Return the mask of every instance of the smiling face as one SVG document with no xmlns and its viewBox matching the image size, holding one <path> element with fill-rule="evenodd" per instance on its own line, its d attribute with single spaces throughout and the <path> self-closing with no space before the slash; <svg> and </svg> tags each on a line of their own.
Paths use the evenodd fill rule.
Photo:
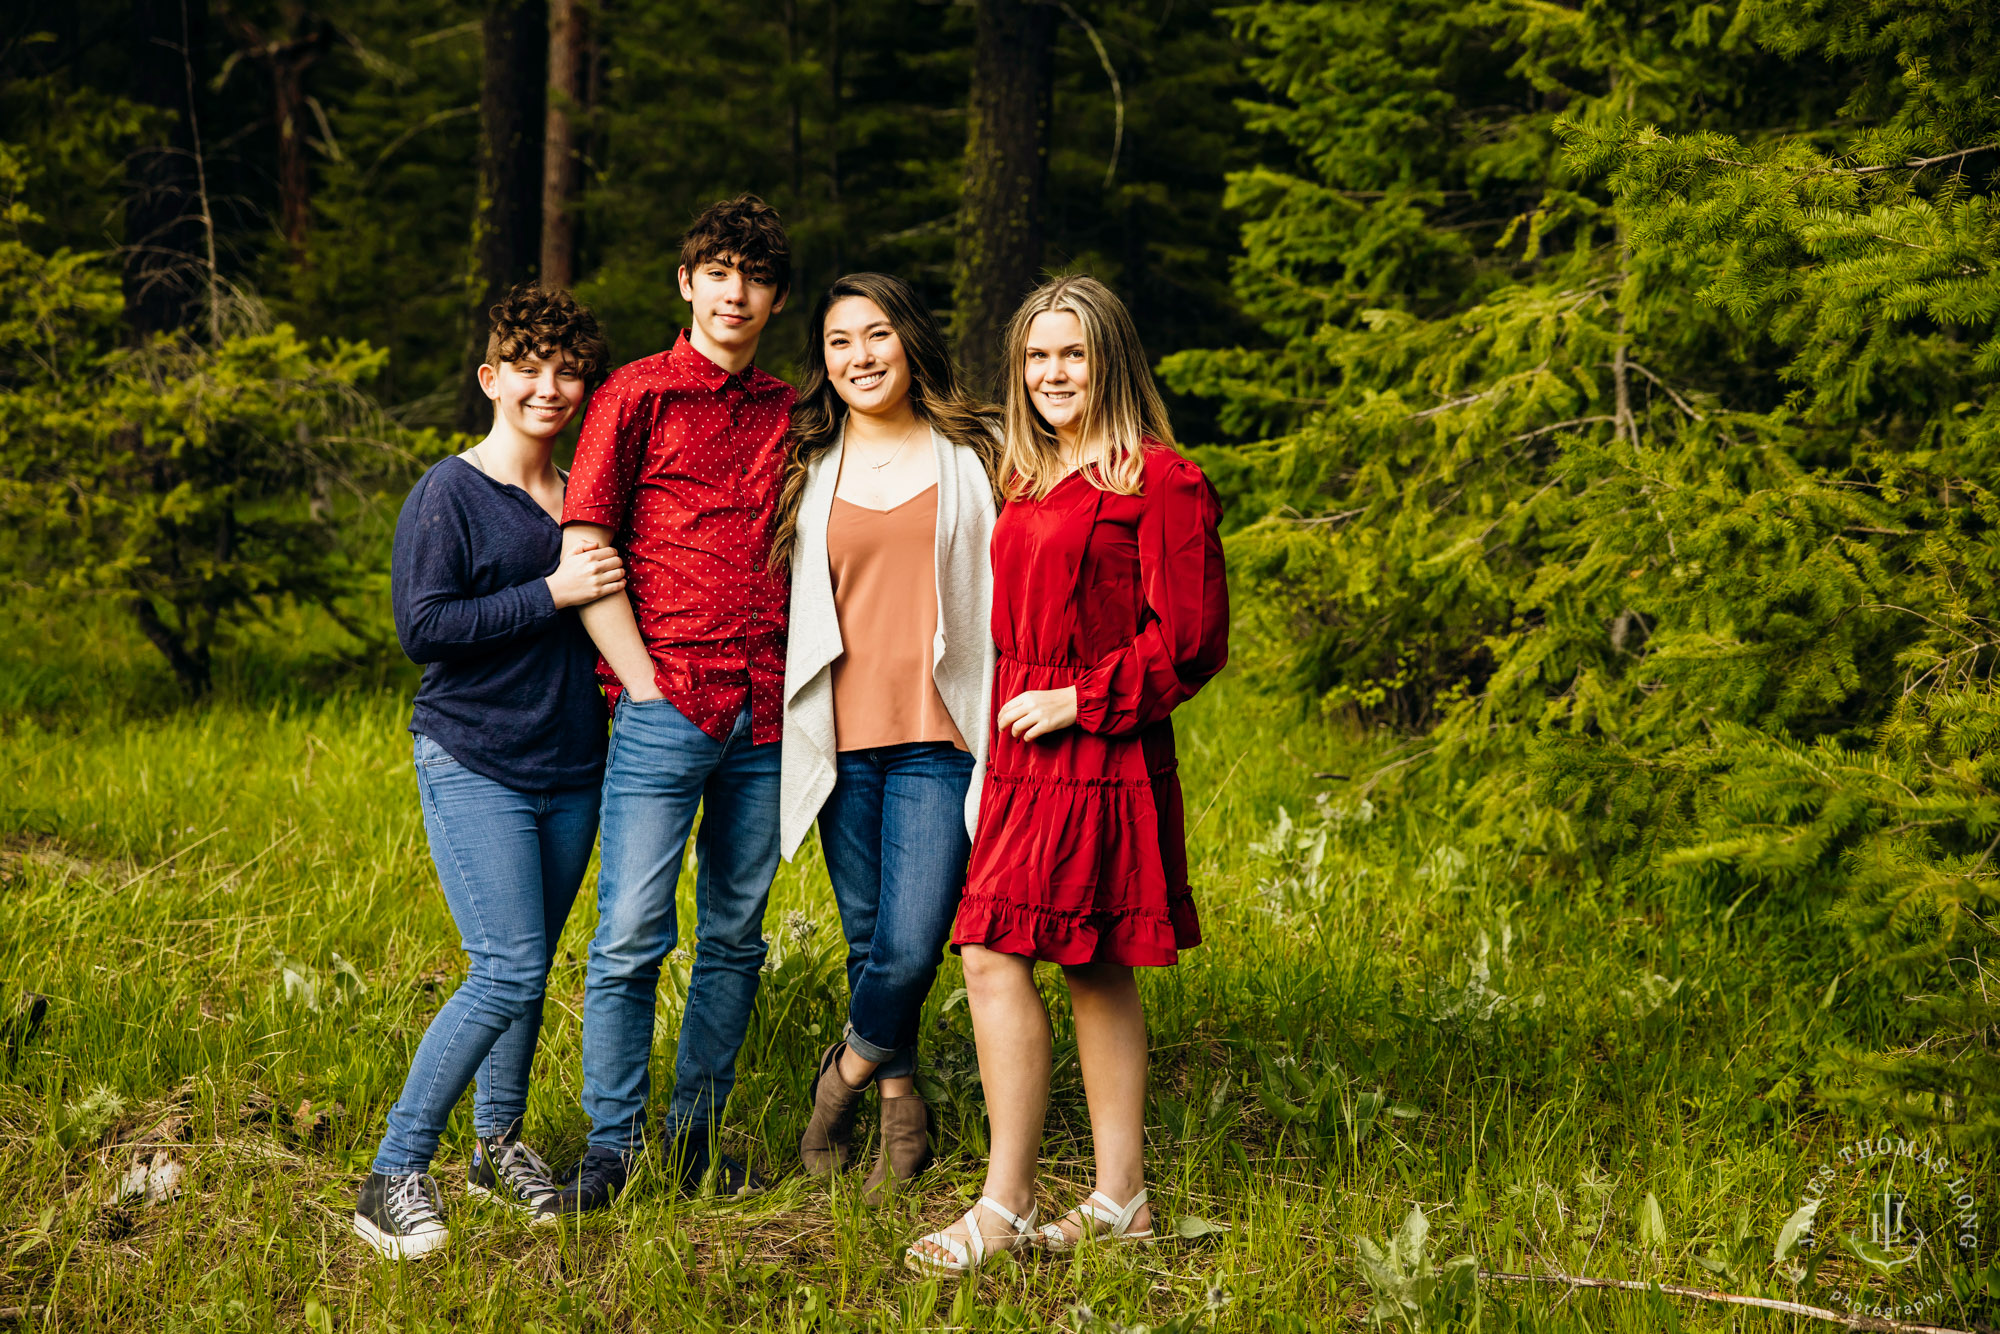
<svg viewBox="0 0 2000 1334">
<path fill-rule="evenodd" d="M 1025 341 L 1023 373 L 1029 401 L 1065 445 L 1073 442 L 1087 409 L 1090 374 L 1082 323 L 1075 314 L 1067 311 L 1049 311 L 1036 316 L 1029 327 Z"/>
<path fill-rule="evenodd" d="M 679 293 L 692 305 L 694 324 L 713 347 L 745 361 L 753 354 L 769 317 L 783 309 L 785 295 L 767 278 L 754 278 L 743 273 L 731 255 L 718 255 L 679 269 Z"/>
<path fill-rule="evenodd" d="M 829 307 L 822 332 L 822 350 L 829 380 L 850 410 L 874 416 L 896 412 L 910 395 L 911 370 L 902 342 L 886 314 L 876 302 L 864 296 L 849 296 Z"/>
<path fill-rule="evenodd" d="M 495 405 L 496 419 L 523 435 L 538 440 L 551 440 L 564 429 L 585 400 L 586 386 L 581 372 L 563 355 L 541 357 L 530 351 L 517 360 L 482 363 L 477 373 L 482 388 Z"/>
</svg>

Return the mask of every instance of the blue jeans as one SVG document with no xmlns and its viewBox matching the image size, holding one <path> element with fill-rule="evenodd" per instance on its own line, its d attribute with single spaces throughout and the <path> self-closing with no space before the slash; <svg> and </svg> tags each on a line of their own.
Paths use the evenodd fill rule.
<svg viewBox="0 0 2000 1334">
<path fill-rule="evenodd" d="M 704 1132 L 718 1119 L 735 1081 L 735 1061 L 748 1027 L 767 950 L 761 927 L 779 857 L 780 745 L 752 743 L 747 709 L 721 743 L 707 736 L 666 700 L 636 702 L 622 694 L 616 710 L 603 790 L 599 922 L 588 959 L 582 1041 L 583 1105 L 591 1120 L 590 1144 L 629 1153 L 640 1147 L 649 1095 L 655 1000 L 662 963 L 679 940 L 676 889 L 689 834 L 699 806 L 703 815 L 696 843 L 696 946 L 676 1058 L 674 1095 L 665 1130 L 668 1137 Z"/>
<path fill-rule="evenodd" d="M 553 953 L 587 865 L 598 824 L 597 792 L 587 787 L 544 793 L 521 793 L 464 768 L 432 739 L 416 735 L 414 755 L 424 822 L 442 889 L 469 961 L 468 975 L 430 1024 L 417 1050 L 402 1093 L 392 1109 L 372 1170 L 390 1175 L 427 1171 L 452 1108 L 477 1076 L 473 1126 L 479 1135 L 501 1135 L 525 1114 L 530 1073 L 542 1016 L 544 990 Z"/>
<path fill-rule="evenodd" d="M 908 1077 L 914 1073 L 921 1008 L 935 978 L 965 880 L 970 843 L 964 821 L 964 805 L 973 766 L 971 755 L 941 741 L 840 752 L 836 783 L 818 818 L 821 841 L 848 945 L 849 1017 L 845 1040 L 854 1053 L 878 1064 L 877 1077 Z"/>
</svg>

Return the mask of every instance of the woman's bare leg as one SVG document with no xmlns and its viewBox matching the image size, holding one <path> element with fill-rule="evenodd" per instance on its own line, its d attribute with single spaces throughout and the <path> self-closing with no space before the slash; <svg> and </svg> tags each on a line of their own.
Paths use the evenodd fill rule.
<svg viewBox="0 0 2000 1334">
<path fill-rule="evenodd" d="M 1052 1038 L 1046 1010 L 1034 984 L 1032 960 L 968 945 L 961 951 L 989 1124 L 990 1154 L 983 1194 L 1023 1218 L 1033 1203 L 1050 1077 Z M 1010 1235 L 1004 1221 L 982 1209 L 974 1215 L 979 1229 L 991 1239 Z M 955 1237 L 967 1234 L 963 1221 L 946 1230 Z"/>
<path fill-rule="evenodd" d="M 1122 1205 L 1144 1188 L 1144 1121 L 1147 1093 L 1148 1052 L 1145 1019 L 1133 970 L 1128 966 L 1095 963 L 1064 968 L 1070 991 L 1079 1059 L 1092 1129 L 1096 1172 L 1095 1189 Z M 1065 1233 L 1075 1238 L 1082 1228 L 1074 1212 L 1059 1222 Z M 1140 1209 L 1131 1226 L 1135 1232 L 1151 1226 L 1149 1207 Z"/>
<path fill-rule="evenodd" d="M 843 1046 L 837 1062 L 841 1077 L 850 1087 L 860 1088 L 870 1080 L 880 1063 L 868 1060 L 855 1053 L 851 1048 Z M 916 1091 L 915 1076 L 884 1077 L 876 1082 L 880 1096 L 891 1097 L 908 1096 Z"/>
</svg>

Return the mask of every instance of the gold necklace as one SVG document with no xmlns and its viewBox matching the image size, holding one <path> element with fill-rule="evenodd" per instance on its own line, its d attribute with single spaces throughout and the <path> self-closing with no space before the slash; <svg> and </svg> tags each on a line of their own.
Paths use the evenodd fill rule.
<svg viewBox="0 0 2000 1334">
<path fill-rule="evenodd" d="M 918 427 L 923 424 L 919 419 L 899 442 L 896 448 L 887 459 L 880 463 L 874 463 L 866 465 L 872 470 L 879 472 L 897 459 L 901 451 L 914 435 Z"/>
</svg>

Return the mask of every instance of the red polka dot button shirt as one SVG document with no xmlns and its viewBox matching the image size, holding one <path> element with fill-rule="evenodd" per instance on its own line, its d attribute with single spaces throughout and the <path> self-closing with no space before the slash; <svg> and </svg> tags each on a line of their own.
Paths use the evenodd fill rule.
<svg viewBox="0 0 2000 1334">
<path fill-rule="evenodd" d="M 691 721 L 718 741 L 726 738 L 747 701 L 754 743 L 779 740 L 782 730 L 782 691 L 788 598 L 787 575 L 767 569 L 771 522 L 782 478 L 792 387 L 755 367 L 730 375 L 692 347 L 685 329 L 670 350 L 620 367 L 596 393 L 586 414 L 567 488 L 563 519 L 609 527 L 626 564 L 630 597 L 663 694 Z M 597 672 L 614 704 L 620 684 L 602 659 Z"/>
</svg>

